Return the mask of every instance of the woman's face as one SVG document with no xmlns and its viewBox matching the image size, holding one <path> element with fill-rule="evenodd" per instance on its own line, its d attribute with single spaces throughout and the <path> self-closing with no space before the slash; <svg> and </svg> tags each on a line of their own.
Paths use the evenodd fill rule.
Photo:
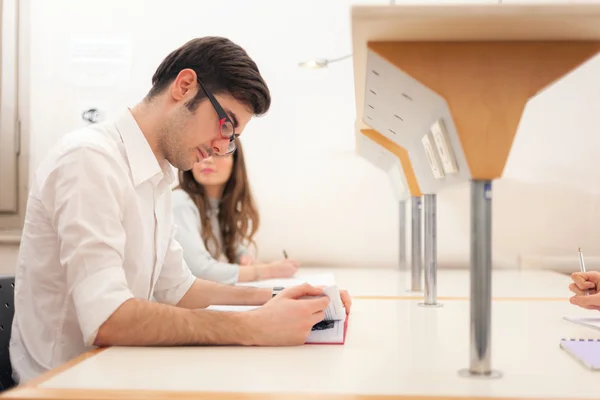
<svg viewBox="0 0 600 400">
<path fill-rule="evenodd" d="M 196 163 L 195 164 L 192 171 L 194 178 L 198 183 L 206 187 L 217 187 L 222 189 L 228 180 L 231 174 L 233 165 L 233 155 L 226 156 L 213 156 Z"/>
</svg>

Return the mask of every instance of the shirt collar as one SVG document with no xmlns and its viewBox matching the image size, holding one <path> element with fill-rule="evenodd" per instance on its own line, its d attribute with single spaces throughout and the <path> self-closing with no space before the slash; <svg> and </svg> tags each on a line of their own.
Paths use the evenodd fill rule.
<svg viewBox="0 0 600 400">
<path fill-rule="evenodd" d="M 175 175 L 170 165 L 166 160 L 158 161 L 144 135 L 128 108 L 116 118 L 115 124 L 123 142 L 127 156 L 132 175 L 133 182 L 136 187 L 148 180 L 156 187 L 163 179 L 168 186 L 175 181 Z"/>
</svg>

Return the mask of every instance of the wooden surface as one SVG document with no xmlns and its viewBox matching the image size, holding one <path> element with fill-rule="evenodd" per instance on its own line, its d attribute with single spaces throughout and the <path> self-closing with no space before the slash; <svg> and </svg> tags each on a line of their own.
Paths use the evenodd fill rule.
<svg viewBox="0 0 600 400">
<path fill-rule="evenodd" d="M 480 41 L 532 41 L 545 40 L 550 41 L 563 40 L 576 41 L 587 40 L 596 41 L 600 40 L 600 4 L 539 4 L 467 4 L 445 5 L 386 5 L 374 6 L 358 5 L 352 7 L 352 30 L 354 78 L 356 106 L 356 129 L 371 129 L 363 120 L 363 114 L 368 42 L 399 42 Z M 479 168 L 477 159 L 474 168 Z M 491 105 L 483 104 L 484 108 Z M 491 170 L 491 175 L 497 175 Z"/>
<path fill-rule="evenodd" d="M 473 179 L 495 179 L 500 178 L 527 101 L 542 89 L 571 71 L 600 51 L 600 42 L 505 42 L 370 42 L 367 47 L 398 68 L 443 97 L 447 101 Z"/>
<path fill-rule="evenodd" d="M 458 370 L 468 366 L 469 302 L 460 300 L 448 301 L 440 309 L 427 309 L 417 306 L 418 300 L 372 300 L 356 299 L 350 321 L 347 341 L 344 346 L 306 346 L 281 348 L 235 347 L 110 348 L 79 361 L 76 365 L 45 377 L 34 386 L 19 388 L 5 394 L 6 398 L 87 399 L 153 399 L 162 398 L 185 399 L 259 399 L 430 399 L 503 398 L 507 399 L 528 398 L 600 398 L 597 388 L 598 373 L 587 370 L 560 349 L 558 343 L 562 337 L 600 338 L 600 333 L 561 319 L 564 314 L 584 315 L 586 311 L 577 309 L 566 302 L 498 301 L 493 303 L 492 365 L 503 372 L 504 377 L 498 380 L 466 379 L 458 376 Z"/>
<path fill-rule="evenodd" d="M 402 167 L 411 196 L 421 196 L 422 194 L 417 180 L 407 151 L 378 132 L 372 129 L 363 129 L 359 132 L 385 148 L 398 157 L 401 163 Z"/>
</svg>

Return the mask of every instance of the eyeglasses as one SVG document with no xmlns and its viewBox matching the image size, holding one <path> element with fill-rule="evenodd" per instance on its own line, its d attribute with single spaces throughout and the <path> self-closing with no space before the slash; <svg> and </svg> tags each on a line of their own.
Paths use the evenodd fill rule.
<svg viewBox="0 0 600 400">
<path fill-rule="evenodd" d="M 220 121 L 220 133 L 222 138 L 229 139 L 229 142 L 227 150 L 224 154 L 214 154 L 220 156 L 226 156 L 231 154 L 235 152 L 236 148 L 235 140 L 239 137 L 239 134 L 236 134 L 234 130 L 234 125 L 232 121 L 213 95 L 205 87 L 198 78 L 198 82 L 201 87 L 210 101 L 218 116 Z"/>
</svg>

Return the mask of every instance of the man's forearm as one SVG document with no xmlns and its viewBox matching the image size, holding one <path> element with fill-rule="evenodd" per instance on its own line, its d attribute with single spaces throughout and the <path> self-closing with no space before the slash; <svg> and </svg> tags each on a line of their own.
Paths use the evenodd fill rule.
<svg viewBox="0 0 600 400">
<path fill-rule="evenodd" d="M 130 299 L 121 305 L 100 328 L 93 345 L 100 346 L 146 346 L 161 345 L 165 346 L 186 345 L 248 345 L 252 336 L 245 313 L 234 313 L 204 310 L 191 310 L 138 299 Z"/>
<path fill-rule="evenodd" d="M 262 305 L 268 301 L 271 297 L 271 289 L 225 285 L 205 280 L 197 279 L 177 305 L 178 307 L 194 309 L 199 308 L 204 308 L 210 305 Z"/>
</svg>

